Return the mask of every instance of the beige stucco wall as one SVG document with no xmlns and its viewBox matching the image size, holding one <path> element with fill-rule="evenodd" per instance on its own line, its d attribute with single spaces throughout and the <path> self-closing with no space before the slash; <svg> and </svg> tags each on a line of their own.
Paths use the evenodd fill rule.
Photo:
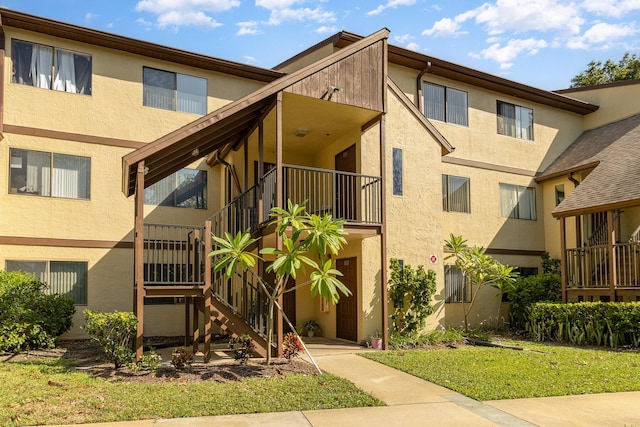
<svg viewBox="0 0 640 427">
<path fill-rule="evenodd" d="M 581 90 L 564 94 L 567 96 L 594 104 L 600 107 L 596 112 L 590 114 L 585 117 L 585 129 L 591 129 L 640 113 L 640 103 L 637 102 L 640 97 L 640 82 L 637 81 L 632 84 L 624 84 L 617 86 L 611 86 L 602 88 L 594 87 L 589 90 Z"/>
<path fill-rule="evenodd" d="M 5 28 L 7 47 L 5 66 L 5 104 L 4 119 L 6 123 L 36 128 L 149 142 L 200 117 L 199 115 L 164 110 L 143 106 L 142 70 L 144 66 L 206 78 L 208 94 L 207 111 L 212 111 L 258 88 L 263 84 L 222 74 L 197 69 L 95 46 L 11 28 Z M 92 55 L 92 95 L 72 94 L 11 83 L 11 42 L 13 38 L 30 42 L 39 43 Z"/>
</svg>

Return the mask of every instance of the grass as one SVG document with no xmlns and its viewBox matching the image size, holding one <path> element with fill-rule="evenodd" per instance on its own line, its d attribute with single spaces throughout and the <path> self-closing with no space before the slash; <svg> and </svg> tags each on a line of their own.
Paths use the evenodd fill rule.
<svg viewBox="0 0 640 427">
<path fill-rule="evenodd" d="M 380 406 L 382 402 L 362 391 L 349 382 L 329 374 L 314 376 L 292 375 L 278 378 L 260 379 L 249 379 L 237 382 L 221 383 L 211 381 L 180 383 L 161 383 L 151 384 L 106 380 L 68 369 L 60 360 L 36 360 L 30 361 L 0 363 L 0 381 L 3 391 L 0 395 L 0 426 L 51 424 L 66 424 L 164 418 L 187 417 L 249 413 L 306 410 L 349 407 Z"/>
<path fill-rule="evenodd" d="M 493 400 L 630 391 L 640 391 L 640 353 L 581 348 L 509 340 L 506 344 L 524 347 L 524 351 L 498 348 L 466 346 L 455 349 L 411 350 L 362 354 L 363 356 L 456 391 L 478 400 Z"/>
</svg>

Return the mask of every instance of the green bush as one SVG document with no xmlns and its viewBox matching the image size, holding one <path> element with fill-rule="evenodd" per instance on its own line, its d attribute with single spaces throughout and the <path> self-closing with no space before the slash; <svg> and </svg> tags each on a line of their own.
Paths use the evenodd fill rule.
<svg viewBox="0 0 640 427">
<path fill-rule="evenodd" d="M 616 347 L 623 346 L 640 347 L 640 303 L 624 303 L 585 302 L 570 304 L 537 303 L 531 306 L 527 325 L 527 330 L 533 338 L 539 341 L 562 341 L 569 342 L 575 345 L 592 345 Z"/>
<path fill-rule="evenodd" d="M 425 271 L 421 264 L 415 271 L 409 264 L 402 267 L 397 259 L 391 259 L 390 264 L 391 273 L 389 281 L 389 297 L 393 305 L 391 331 L 406 335 L 411 335 L 420 331 L 424 326 L 425 319 L 436 310 L 431 303 L 436 291 L 436 273 L 432 270 Z"/>
<path fill-rule="evenodd" d="M 528 311 L 531 305 L 538 302 L 561 302 L 561 282 L 559 276 L 549 273 L 544 273 L 539 275 L 517 278 L 512 289 L 508 292 L 508 299 L 510 303 L 511 318 L 512 326 L 523 330 L 526 326 L 528 315 Z"/>
<path fill-rule="evenodd" d="M 18 352 L 27 349 L 53 347 L 57 338 L 70 329 L 75 308 L 72 300 L 64 296 L 56 295 L 44 295 L 47 286 L 31 275 L 20 272 L 7 272 L 0 269 L 0 351 Z"/>
<path fill-rule="evenodd" d="M 131 348 L 136 333 L 137 325 L 137 319 L 133 313 L 129 312 L 121 312 L 117 311 L 106 313 L 96 311 L 86 310 L 83 312 L 86 324 L 83 327 L 90 337 L 91 341 L 99 345 L 103 350 L 109 360 L 114 363 L 116 369 L 132 361 L 135 355 Z"/>
</svg>

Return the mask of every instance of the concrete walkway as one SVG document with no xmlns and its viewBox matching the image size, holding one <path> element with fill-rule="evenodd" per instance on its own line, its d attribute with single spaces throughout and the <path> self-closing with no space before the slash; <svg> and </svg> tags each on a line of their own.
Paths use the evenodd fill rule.
<svg viewBox="0 0 640 427">
<path fill-rule="evenodd" d="M 183 426 L 281 427 L 367 426 L 376 425 L 399 426 L 555 426 L 640 426 L 640 392 L 572 396 L 480 402 L 450 390 L 356 355 L 363 350 L 357 346 L 324 342 L 320 340 L 308 345 L 321 369 L 349 380 L 363 390 L 375 396 L 387 404 L 383 407 L 339 409 L 204 417 L 95 424 L 94 426 L 148 427 L 153 426 Z"/>
</svg>

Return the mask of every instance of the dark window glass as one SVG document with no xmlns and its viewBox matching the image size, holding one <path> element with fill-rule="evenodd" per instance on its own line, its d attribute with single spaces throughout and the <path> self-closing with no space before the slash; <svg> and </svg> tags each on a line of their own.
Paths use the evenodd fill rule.
<svg viewBox="0 0 640 427">
<path fill-rule="evenodd" d="M 187 208 L 200 209 L 207 209 L 207 175 L 206 171 L 193 169 L 182 169 L 177 172 L 167 177 L 145 189 L 145 203 L 152 205 Z"/>
<path fill-rule="evenodd" d="M 393 195 L 403 195 L 403 170 L 402 149 L 397 148 L 393 148 L 392 152 L 393 160 Z"/>
</svg>

